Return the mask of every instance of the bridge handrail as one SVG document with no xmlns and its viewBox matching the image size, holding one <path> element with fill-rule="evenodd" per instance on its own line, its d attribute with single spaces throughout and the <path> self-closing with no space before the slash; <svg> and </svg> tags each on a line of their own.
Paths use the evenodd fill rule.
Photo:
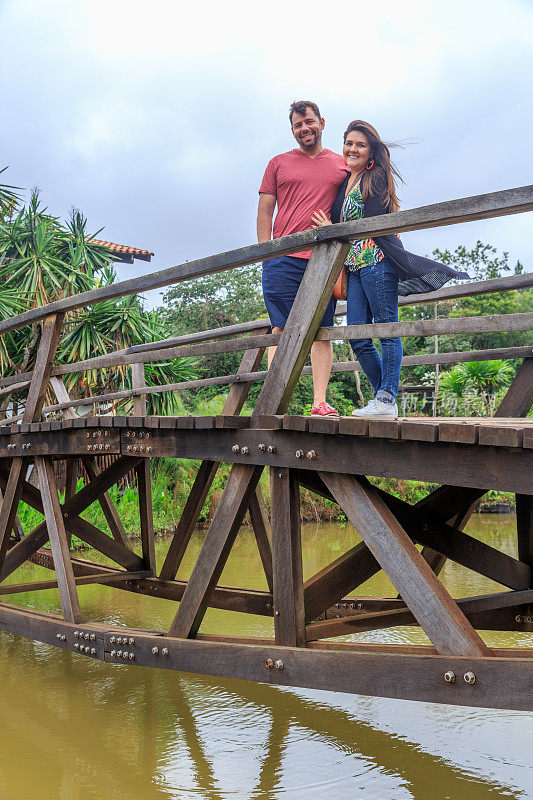
<svg viewBox="0 0 533 800">
<path fill-rule="evenodd" d="M 314 247 L 318 244 L 340 239 L 349 240 L 379 236 L 490 218 L 533 210 L 533 185 L 470 197 L 458 199 L 370 218 L 365 218 L 352 222 L 347 222 L 294 234 L 267 242 L 248 246 L 190 262 L 160 271 L 71 296 L 34 309 L 0 322 L 0 335 L 42 320 L 56 313 L 66 313 L 100 302 L 167 286 L 183 281 L 255 263 L 271 257 L 289 254 Z"/>
</svg>

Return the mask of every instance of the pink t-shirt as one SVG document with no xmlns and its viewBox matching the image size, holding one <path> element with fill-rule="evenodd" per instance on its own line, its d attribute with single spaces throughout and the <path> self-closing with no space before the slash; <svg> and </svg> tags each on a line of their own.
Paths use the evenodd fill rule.
<svg viewBox="0 0 533 800">
<path fill-rule="evenodd" d="M 349 171 L 340 155 L 324 148 L 314 159 L 308 156 L 299 149 L 294 149 L 271 159 L 265 171 L 259 192 L 274 195 L 277 200 L 277 212 L 273 227 L 273 239 L 310 229 L 314 226 L 310 215 L 320 209 L 328 213 L 341 185 Z M 292 254 L 292 256 L 309 259 L 312 250 Z"/>
</svg>

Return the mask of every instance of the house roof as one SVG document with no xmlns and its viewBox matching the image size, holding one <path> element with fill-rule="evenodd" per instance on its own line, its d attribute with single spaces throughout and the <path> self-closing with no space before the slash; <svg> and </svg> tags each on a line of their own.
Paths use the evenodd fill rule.
<svg viewBox="0 0 533 800">
<path fill-rule="evenodd" d="M 97 239 L 90 240 L 96 244 L 103 245 L 117 255 L 117 261 L 128 263 L 133 263 L 134 259 L 144 260 L 149 262 L 154 253 L 148 250 L 133 247 Z"/>
</svg>

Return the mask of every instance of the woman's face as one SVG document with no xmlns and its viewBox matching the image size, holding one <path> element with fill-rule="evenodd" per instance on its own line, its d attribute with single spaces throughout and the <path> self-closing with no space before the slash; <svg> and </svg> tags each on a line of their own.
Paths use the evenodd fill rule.
<svg viewBox="0 0 533 800">
<path fill-rule="evenodd" d="M 344 159 L 348 167 L 354 172 L 358 172 L 364 168 L 371 156 L 371 150 L 369 140 L 365 134 L 357 130 L 349 133 L 346 138 L 343 148 L 343 153 Z"/>
</svg>

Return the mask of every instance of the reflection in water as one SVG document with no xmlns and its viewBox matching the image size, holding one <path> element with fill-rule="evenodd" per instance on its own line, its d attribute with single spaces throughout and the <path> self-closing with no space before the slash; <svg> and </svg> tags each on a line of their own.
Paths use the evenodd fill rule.
<svg viewBox="0 0 533 800">
<path fill-rule="evenodd" d="M 107 798 L 238 800 L 361 798 L 368 800 L 531 797 L 533 788 L 528 770 L 533 714 L 459 708 L 291 689 L 128 666 L 113 667 L 4 633 L 0 634 L 2 757 L 0 761 L 0 800 L 25 800 L 34 796 L 44 800 L 87 800 Z M 172 615 L 173 604 L 98 587 L 83 587 L 80 598 L 87 617 L 163 627 Z M 307 575 L 330 560 L 333 534 L 340 552 L 352 544 L 356 533 L 348 527 L 305 529 Z M 245 561 L 249 585 L 262 585 L 259 564 L 256 571 L 252 537 L 244 531 L 236 556 L 227 568 L 224 582 L 235 580 Z M 491 590 L 491 583 L 450 565 L 445 579 L 455 595 Z M 514 528 L 493 518 L 474 534 L 510 550 Z M 211 618 L 208 626 L 234 631 L 243 617 L 220 612 Z M 57 592 L 41 592 L 40 607 L 56 608 Z M 266 623 L 248 616 L 246 625 L 257 633 Z M 377 577 L 367 591 L 384 592 L 383 578 Z M 416 632 L 405 627 L 401 637 L 414 637 Z M 163 557 L 169 542 L 161 544 L 158 559 Z M 30 599 L 18 594 L 17 604 Z M 497 633 L 503 645 L 507 635 Z"/>
</svg>

